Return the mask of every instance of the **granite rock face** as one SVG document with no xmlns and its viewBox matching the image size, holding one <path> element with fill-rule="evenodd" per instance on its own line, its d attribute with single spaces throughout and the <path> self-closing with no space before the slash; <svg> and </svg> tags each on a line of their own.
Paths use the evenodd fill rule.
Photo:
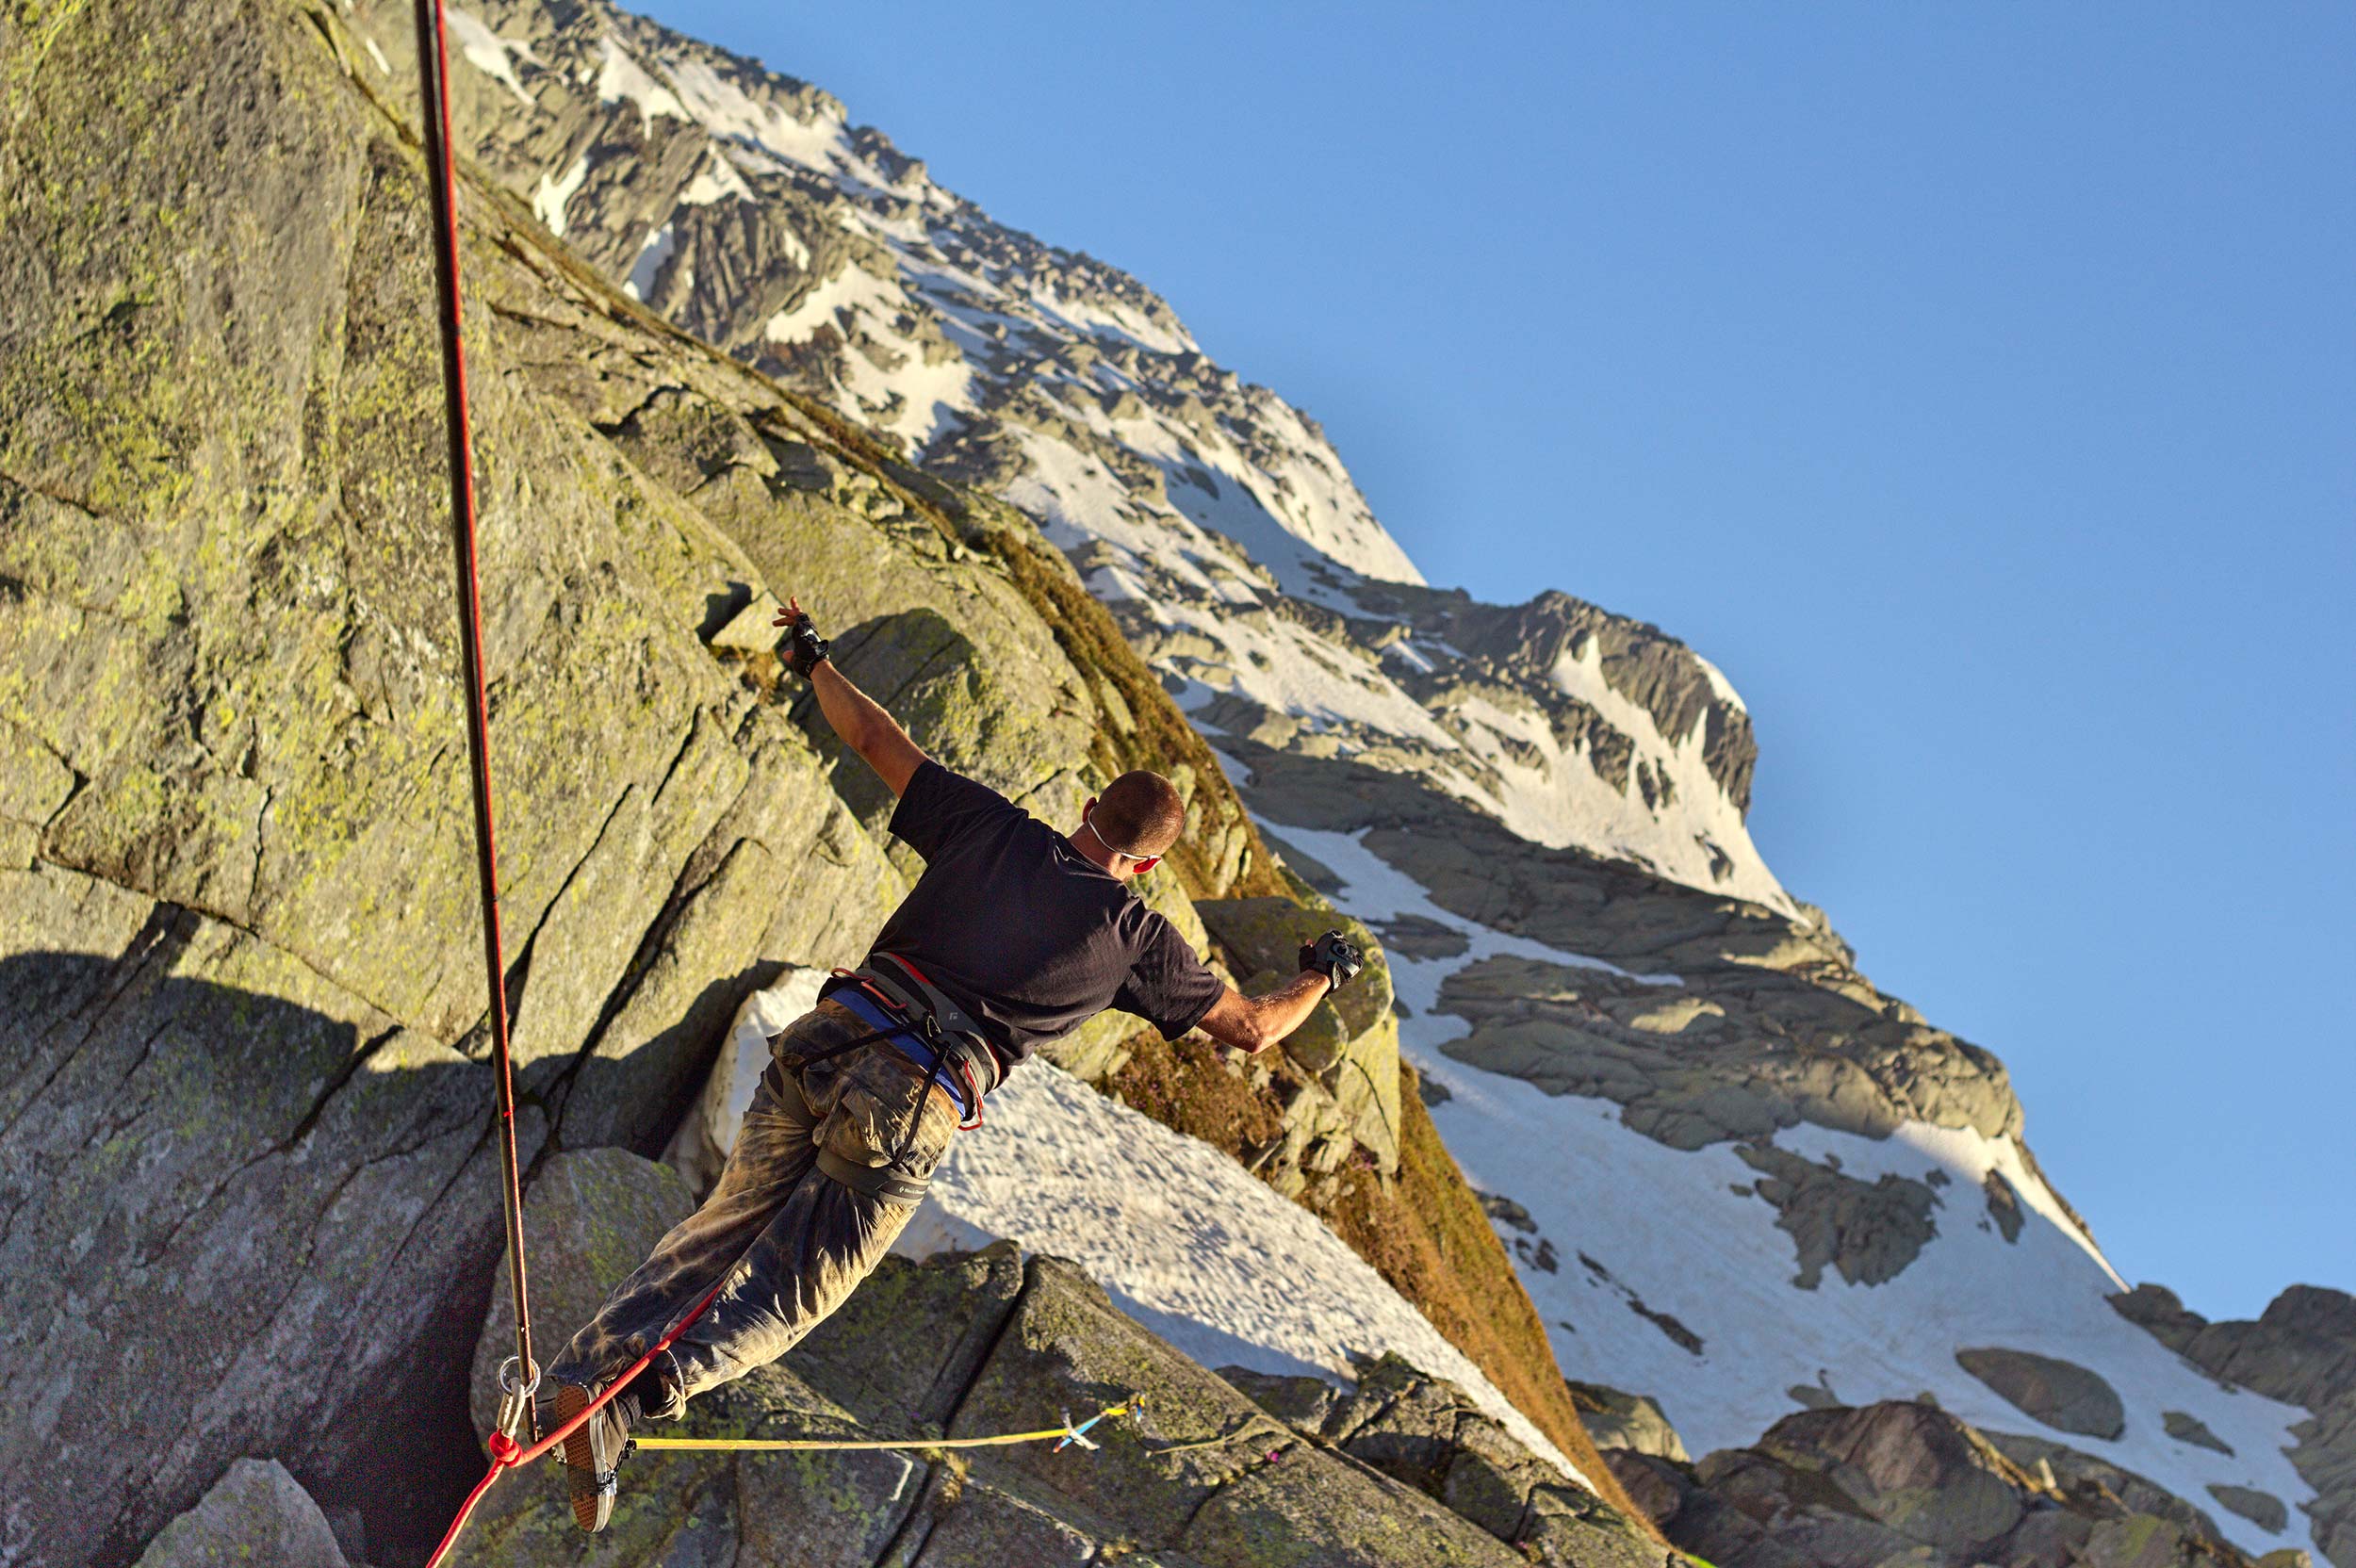
<svg viewBox="0 0 2356 1568">
<path fill-rule="evenodd" d="M 2146 1482 L 2054 1444 L 1992 1437 L 1924 1404 L 1887 1403 L 1810 1411 L 1783 1419 L 1752 1447 L 1713 1453 L 1693 1466 L 1618 1448 L 1608 1455 L 1624 1484 L 1681 1549 L 1726 1568 L 2250 1568 L 2252 1560 L 2220 1539 L 2208 1516 Z"/>
<path fill-rule="evenodd" d="M 2211 1322 L 2184 1308 L 2172 1292 L 2149 1282 L 2112 1298 L 2112 1306 L 2215 1378 L 2308 1409 L 2312 1417 L 2294 1430 L 2298 1443 L 2289 1452 L 2292 1462 L 2318 1495 L 2303 1506 L 2314 1518 L 2316 1542 L 2331 1563 L 2356 1564 L 2356 1298 L 2341 1291 L 2296 1285 L 2276 1298 L 2257 1320 Z M 2263 1494 L 2238 1498 L 2240 1508 L 2218 1493 L 2218 1502 L 2262 1524 L 2283 1505 Z"/>
</svg>

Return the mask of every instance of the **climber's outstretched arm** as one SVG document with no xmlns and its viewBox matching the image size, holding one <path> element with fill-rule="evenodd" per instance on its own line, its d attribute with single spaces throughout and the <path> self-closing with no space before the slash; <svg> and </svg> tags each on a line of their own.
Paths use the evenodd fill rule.
<svg viewBox="0 0 2356 1568">
<path fill-rule="evenodd" d="M 891 715 L 838 669 L 826 656 L 826 642 L 815 636 L 795 599 L 789 598 L 776 624 L 790 632 L 784 650 L 790 666 L 810 680 L 825 716 L 839 737 L 877 773 L 896 797 L 904 793 L 915 773 L 927 757 Z"/>
<path fill-rule="evenodd" d="M 1325 973 L 1305 970 L 1274 992 L 1260 998 L 1246 997 L 1230 986 L 1197 1025 L 1220 1043 L 1255 1054 L 1278 1043 L 1304 1022 L 1332 987 Z"/>
</svg>

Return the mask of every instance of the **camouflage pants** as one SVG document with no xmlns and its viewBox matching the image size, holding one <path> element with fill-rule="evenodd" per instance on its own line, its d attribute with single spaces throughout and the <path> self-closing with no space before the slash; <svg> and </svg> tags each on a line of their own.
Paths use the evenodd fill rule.
<svg viewBox="0 0 2356 1568">
<path fill-rule="evenodd" d="M 626 1369 L 715 1286 L 723 1285 L 710 1307 L 636 1383 L 643 1413 L 676 1419 L 689 1396 L 777 1359 L 837 1307 L 874 1267 L 915 1210 L 911 1187 L 928 1181 L 956 1130 L 959 1114 L 947 1093 L 890 1047 L 873 1043 L 805 1067 L 803 1059 L 868 1032 L 870 1025 L 836 1003 L 824 1001 L 770 1041 L 773 1054 L 717 1184 L 697 1211 L 670 1231 L 549 1368 L 552 1379 L 601 1388 Z"/>
</svg>

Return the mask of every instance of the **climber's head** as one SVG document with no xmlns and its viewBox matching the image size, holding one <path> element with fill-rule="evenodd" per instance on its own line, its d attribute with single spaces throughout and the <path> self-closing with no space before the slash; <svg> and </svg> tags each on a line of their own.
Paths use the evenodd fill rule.
<svg viewBox="0 0 2356 1568">
<path fill-rule="evenodd" d="M 1072 835 L 1072 841 L 1082 854 L 1113 875 L 1124 879 L 1152 870 L 1182 835 L 1186 809 L 1174 785 L 1162 776 L 1146 770 L 1134 770 L 1114 780 L 1100 796 L 1091 796 L 1083 808 L 1081 828 Z"/>
</svg>

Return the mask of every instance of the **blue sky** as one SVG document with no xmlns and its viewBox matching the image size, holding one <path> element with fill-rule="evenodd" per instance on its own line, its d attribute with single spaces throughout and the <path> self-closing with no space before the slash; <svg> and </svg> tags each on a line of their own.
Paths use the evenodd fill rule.
<svg viewBox="0 0 2356 1568">
<path fill-rule="evenodd" d="M 1548 584 L 1660 624 L 1720 663 L 1746 695 L 1761 738 L 1753 834 L 1788 887 L 1827 907 L 1875 981 L 2008 1061 L 2039 1157 L 2128 1278 L 2163 1281 L 2209 1315 L 2248 1315 L 2294 1281 L 2356 1289 L 2356 11 L 2343 6 L 1895 7 L 909 4 L 827 8 L 658 0 L 661 20 L 822 85 L 999 219 L 1127 268 L 1170 300 L 1212 355 L 1318 416 L 1382 516 L 1431 580 L 1509 600 Z"/>
</svg>

